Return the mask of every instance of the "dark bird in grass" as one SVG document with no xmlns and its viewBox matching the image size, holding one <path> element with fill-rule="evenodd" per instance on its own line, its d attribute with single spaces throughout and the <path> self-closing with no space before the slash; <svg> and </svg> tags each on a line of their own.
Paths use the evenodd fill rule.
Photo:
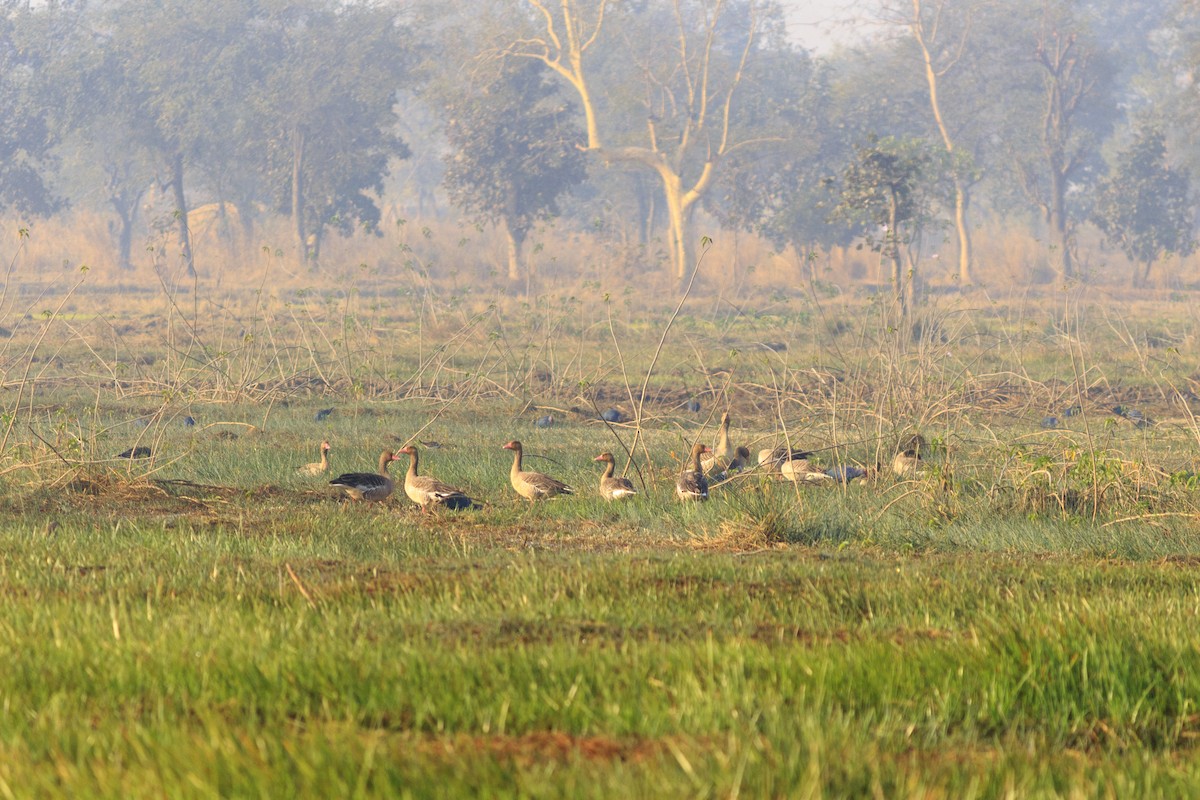
<svg viewBox="0 0 1200 800">
<path fill-rule="evenodd" d="M 609 408 L 601 414 L 602 419 L 610 423 L 619 423 L 624 421 L 624 416 L 620 410 L 615 408 Z"/>
<path fill-rule="evenodd" d="M 552 413 L 544 416 L 537 418 L 534 423 L 536 427 L 543 428 L 552 427 L 555 423 L 555 419 Z"/>
<path fill-rule="evenodd" d="M 1135 427 L 1144 428 L 1155 426 L 1155 422 L 1138 409 L 1128 408 L 1121 405 L 1117 405 L 1112 408 L 1113 413 L 1126 419 L 1134 423 Z"/>
<path fill-rule="evenodd" d="M 186 427 L 194 427 L 197 421 L 191 416 L 185 416 L 183 422 Z"/>
<path fill-rule="evenodd" d="M 327 420 L 329 416 L 334 412 L 334 408 L 329 408 L 320 410 L 315 414 L 314 419 L 315 421 L 320 422 Z"/>
<path fill-rule="evenodd" d="M 1074 405 L 1066 408 L 1062 411 L 1062 416 L 1068 418 L 1076 416 L 1082 413 L 1082 407 L 1078 405 Z"/>
<path fill-rule="evenodd" d="M 1059 419 L 1054 416 L 1047 416 L 1042 419 L 1041 424 L 1042 427 L 1048 429 L 1054 429 L 1059 427 Z"/>
<path fill-rule="evenodd" d="M 701 410 L 701 404 L 697 399 L 693 398 L 685 403 L 685 407 L 688 412 L 695 413 L 699 413 Z"/>
<path fill-rule="evenodd" d="M 857 479 L 865 478 L 868 473 L 866 469 L 851 465 L 838 465 L 825 470 L 825 474 L 832 478 L 838 482 L 847 484 Z"/>
<path fill-rule="evenodd" d="M 132 459 L 137 458 L 147 458 L 152 455 L 151 448 L 144 446 L 139 446 L 127 450 L 117 455 L 117 457 L 120 458 Z"/>
</svg>

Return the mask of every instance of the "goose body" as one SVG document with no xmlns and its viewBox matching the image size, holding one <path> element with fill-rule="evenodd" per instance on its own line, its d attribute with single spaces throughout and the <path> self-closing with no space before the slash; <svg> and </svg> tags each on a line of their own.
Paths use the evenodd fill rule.
<svg viewBox="0 0 1200 800">
<path fill-rule="evenodd" d="M 505 444 L 502 448 L 514 451 L 514 458 L 510 473 L 510 482 L 516 492 L 523 497 L 532 501 L 548 498 L 561 494 L 574 494 L 574 489 L 568 485 L 556 479 L 541 473 L 522 470 L 523 451 L 521 441 L 514 440 Z"/>
<path fill-rule="evenodd" d="M 784 463 L 794 460 L 804 460 L 813 454 L 809 451 L 796 451 L 781 447 L 761 449 L 757 455 L 759 465 L 771 471 L 779 471 Z"/>
<path fill-rule="evenodd" d="M 706 501 L 708 497 L 709 484 L 701 465 L 701 459 L 704 454 L 712 451 L 707 446 L 697 443 L 693 447 L 687 464 L 677 480 L 676 489 L 677 497 L 682 501 Z"/>
<path fill-rule="evenodd" d="M 920 458 L 918 452 L 914 450 L 906 450 L 896 454 L 893 459 L 892 464 L 892 470 L 895 475 L 902 477 L 907 477 L 919 475 L 924 473 L 924 463 Z"/>
<path fill-rule="evenodd" d="M 784 461 L 779 467 L 779 471 L 784 478 L 795 483 L 815 484 L 833 483 L 834 477 L 814 466 L 805 458 L 795 458 Z"/>
<path fill-rule="evenodd" d="M 716 449 L 708 449 L 701 457 L 701 466 L 705 472 L 722 471 L 726 470 L 737 456 L 736 449 L 730 444 L 729 435 L 730 417 L 727 411 L 722 415 Z"/>
<path fill-rule="evenodd" d="M 316 477 L 328 471 L 330 463 L 328 458 L 331 447 L 328 441 L 322 441 L 319 448 L 320 459 L 318 462 L 308 463 L 297 469 L 297 474 Z"/>
<path fill-rule="evenodd" d="M 592 460 L 605 463 L 606 467 L 600 481 L 599 488 L 601 496 L 610 501 L 626 499 L 635 496 L 637 492 L 629 478 L 614 475 L 615 460 L 612 454 L 608 452 L 604 452 Z"/>
<path fill-rule="evenodd" d="M 410 464 L 404 480 L 404 490 L 409 499 L 425 510 L 431 507 L 442 507 L 458 510 L 475 508 L 479 505 L 460 489 L 431 477 L 418 475 L 419 456 L 416 447 L 409 445 L 398 451 L 410 456 Z"/>
<path fill-rule="evenodd" d="M 352 499 L 358 501 L 382 501 L 391 495 L 396 485 L 388 473 L 388 465 L 397 458 L 391 450 L 385 450 L 380 455 L 378 471 L 374 473 L 346 473 L 330 481 L 330 485 L 339 487 Z"/>
</svg>

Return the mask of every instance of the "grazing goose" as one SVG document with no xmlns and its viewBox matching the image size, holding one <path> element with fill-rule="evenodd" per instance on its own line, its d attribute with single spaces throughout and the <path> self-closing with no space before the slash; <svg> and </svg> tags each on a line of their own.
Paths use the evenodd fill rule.
<svg viewBox="0 0 1200 800">
<path fill-rule="evenodd" d="M 736 473 L 744 471 L 752 467 L 749 448 L 744 446 L 738 446 L 735 451 L 736 455 L 724 468 L 720 468 L 719 462 L 716 466 L 717 467 L 709 472 L 710 476 L 716 481 L 721 482 L 728 480 Z"/>
<path fill-rule="evenodd" d="M 431 477 L 418 475 L 419 456 L 416 446 L 408 445 L 397 452 L 410 455 L 410 464 L 405 477 L 404 486 L 406 495 L 424 511 L 437 506 L 458 510 L 477 508 L 477 504 L 462 490 Z"/>
<path fill-rule="evenodd" d="M 710 448 L 705 445 L 698 443 L 693 446 L 688 462 L 677 480 L 676 490 L 678 498 L 682 501 L 704 501 L 708 499 L 708 481 L 701 467 L 701 459 L 703 454 L 712 452 Z"/>
<path fill-rule="evenodd" d="M 789 461 L 806 459 L 812 455 L 811 451 L 791 451 L 783 447 L 761 449 L 758 454 L 758 464 L 770 471 L 779 471 L 784 463 Z"/>
<path fill-rule="evenodd" d="M 319 448 L 320 460 L 317 462 L 308 463 L 297 469 L 297 473 L 302 475 L 315 477 L 325 473 L 329 468 L 330 463 L 328 457 L 331 447 L 329 442 L 326 440 L 321 442 Z"/>
<path fill-rule="evenodd" d="M 634 496 L 638 493 L 630 479 L 620 476 L 614 476 L 615 462 L 613 454 L 609 452 L 603 452 L 592 460 L 606 463 L 606 468 L 600 480 L 599 489 L 600 493 L 605 499 L 610 501 L 624 499 Z"/>
<path fill-rule="evenodd" d="M 780 464 L 779 471 L 785 479 L 795 483 L 812 484 L 822 484 L 834 482 L 834 477 L 816 467 L 806 458 L 791 458 Z"/>
<path fill-rule="evenodd" d="M 525 471 L 522 468 L 523 449 L 520 441 L 514 440 L 505 444 L 502 448 L 514 451 L 514 459 L 510 472 L 510 482 L 518 494 L 532 501 L 552 497 L 559 494 L 573 494 L 575 489 L 562 482 L 542 473 Z"/>
<path fill-rule="evenodd" d="M 929 452 L 929 445 L 923 434 L 917 433 L 909 436 L 902 440 L 897 449 L 897 453 L 902 453 L 910 451 L 918 458 Z"/>
<path fill-rule="evenodd" d="M 914 449 L 907 449 L 895 455 L 892 462 L 892 470 L 895 475 L 902 477 L 914 476 L 924 474 L 925 470 L 925 466 L 919 455 L 919 451 Z"/>
<path fill-rule="evenodd" d="M 351 499 L 358 501 L 382 501 L 391 495 L 395 486 L 394 482 L 387 472 L 389 464 L 398 458 L 389 449 L 380 454 L 378 473 L 345 473 L 330 481 L 330 485 L 342 488 Z"/>
<path fill-rule="evenodd" d="M 705 472 L 722 471 L 726 469 L 737 456 L 736 449 L 730 444 L 729 435 L 730 418 L 728 412 L 722 414 L 716 450 L 707 450 L 708 455 L 702 458 L 701 463 Z"/>
</svg>

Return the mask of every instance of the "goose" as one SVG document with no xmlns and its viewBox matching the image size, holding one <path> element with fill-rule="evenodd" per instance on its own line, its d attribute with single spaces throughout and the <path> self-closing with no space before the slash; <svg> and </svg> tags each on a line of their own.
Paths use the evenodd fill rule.
<svg viewBox="0 0 1200 800">
<path fill-rule="evenodd" d="M 410 464 L 404 480 L 404 488 L 406 495 L 424 511 L 432 507 L 442 507 L 458 510 L 477 508 L 478 504 L 462 490 L 431 477 L 418 475 L 419 454 L 416 447 L 408 444 L 397 452 L 410 456 Z"/>
<path fill-rule="evenodd" d="M 693 447 L 688 461 L 677 480 L 676 491 L 678 498 L 682 501 L 706 501 L 708 497 L 708 481 L 701 467 L 701 459 L 703 454 L 712 452 L 710 448 L 697 442 Z"/>
<path fill-rule="evenodd" d="M 896 454 L 893 459 L 891 467 L 894 474 L 901 477 L 905 477 L 924 474 L 925 471 L 924 464 L 919 455 L 919 451 L 914 449 L 908 449 Z"/>
<path fill-rule="evenodd" d="M 390 463 L 398 458 L 391 450 L 385 450 L 380 455 L 377 473 L 345 473 L 330 481 L 330 485 L 340 487 L 352 499 L 358 501 L 381 501 L 392 495 L 395 485 L 387 470 Z"/>
<path fill-rule="evenodd" d="M 532 501 L 552 497 L 559 494 L 574 494 L 574 489 L 568 485 L 543 473 L 523 471 L 522 466 L 523 451 L 521 442 L 516 439 L 505 444 L 502 448 L 514 451 L 514 459 L 510 472 L 510 482 L 517 493 L 523 497 Z"/>
<path fill-rule="evenodd" d="M 321 442 L 319 449 L 320 461 L 306 464 L 297 469 L 297 474 L 308 476 L 318 476 L 324 473 L 328 470 L 330 464 L 328 456 L 331 449 L 330 443 L 326 440 Z"/>
<path fill-rule="evenodd" d="M 615 462 L 613 454 L 609 452 L 603 452 L 592 460 L 606 463 L 606 468 L 600 480 L 599 489 L 600 493 L 605 499 L 610 501 L 624 499 L 635 496 L 637 492 L 630 479 L 620 476 L 614 476 Z"/>
<path fill-rule="evenodd" d="M 807 459 L 812 455 L 812 451 L 802 451 L 792 450 L 782 447 L 761 449 L 757 456 L 759 465 L 770 471 L 779 471 L 784 462 Z"/>
<path fill-rule="evenodd" d="M 730 444 L 729 435 L 730 418 L 728 412 L 722 414 L 717 445 L 716 449 L 705 451 L 710 454 L 704 457 L 701 462 L 705 472 L 711 472 L 715 470 L 725 470 L 737 456 L 736 449 Z"/>
<path fill-rule="evenodd" d="M 795 483 L 814 484 L 831 483 L 835 480 L 833 476 L 816 467 L 806 458 L 792 458 L 782 462 L 779 466 L 779 471 L 785 479 Z"/>
</svg>

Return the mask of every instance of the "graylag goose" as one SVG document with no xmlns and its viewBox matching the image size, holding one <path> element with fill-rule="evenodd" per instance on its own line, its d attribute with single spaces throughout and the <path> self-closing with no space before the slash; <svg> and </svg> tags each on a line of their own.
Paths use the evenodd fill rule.
<svg viewBox="0 0 1200 800">
<path fill-rule="evenodd" d="M 796 451 L 781 447 L 760 450 L 757 457 L 759 466 L 773 472 L 780 470 L 783 464 L 789 461 L 806 459 L 812 455 L 811 451 Z"/>
<path fill-rule="evenodd" d="M 614 475 L 615 461 L 613 454 L 609 452 L 603 452 L 592 460 L 599 462 L 604 462 L 606 467 L 599 484 L 600 495 L 609 501 L 625 499 L 634 496 L 638 493 L 629 478 Z"/>
<path fill-rule="evenodd" d="M 893 473 L 900 477 L 910 477 L 923 475 L 925 471 L 925 462 L 920 458 L 919 451 L 914 449 L 910 449 L 897 453 L 894 457 L 891 465 Z"/>
<path fill-rule="evenodd" d="M 330 443 L 326 440 L 321 442 L 319 449 L 320 460 L 318 462 L 308 463 L 297 469 L 297 473 L 302 475 L 316 477 L 328 471 L 330 464 L 328 456 L 331 449 Z"/>
<path fill-rule="evenodd" d="M 510 481 L 515 491 L 523 497 L 532 501 L 548 498 L 561 494 L 574 494 L 574 489 L 568 485 L 545 474 L 522 470 L 523 451 L 521 442 L 516 439 L 505 444 L 502 448 L 514 451 L 514 458 L 510 473 Z"/>
<path fill-rule="evenodd" d="M 380 454 L 378 473 L 346 473 L 330 481 L 330 485 L 340 487 L 352 499 L 358 501 L 382 501 L 391 495 L 396 485 L 388 473 L 388 465 L 398 458 L 389 449 Z"/>
<path fill-rule="evenodd" d="M 730 444 L 729 435 L 730 417 L 727 411 L 722 415 L 721 420 L 717 445 L 715 450 L 707 450 L 701 461 L 702 468 L 706 473 L 726 470 L 737 455 L 736 449 Z"/>
<path fill-rule="evenodd" d="M 408 445 L 397 452 L 410 456 L 410 464 L 404 480 L 405 494 L 424 511 L 432 507 L 442 507 L 457 510 L 477 508 L 478 504 L 462 490 L 431 477 L 418 475 L 419 456 L 416 446 Z"/>
<path fill-rule="evenodd" d="M 682 501 L 704 501 L 708 499 L 708 481 L 701 466 L 701 459 L 703 454 L 712 452 L 710 448 L 705 445 L 698 443 L 693 446 L 688 462 L 677 480 L 676 491 L 678 498 Z"/>
<path fill-rule="evenodd" d="M 830 483 L 834 482 L 834 477 L 811 464 L 807 458 L 793 458 L 783 461 L 779 466 L 779 472 L 787 480 L 792 482 L 812 485 Z"/>
</svg>

